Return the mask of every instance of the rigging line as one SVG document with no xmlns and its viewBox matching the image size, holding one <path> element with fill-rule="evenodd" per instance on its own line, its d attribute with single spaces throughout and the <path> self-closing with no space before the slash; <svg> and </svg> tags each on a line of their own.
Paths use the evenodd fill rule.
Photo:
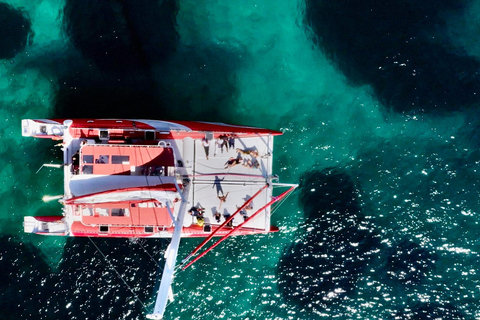
<svg viewBox="0 0 480 320">
<path fill-rule="evenodd" d="M 285 200 L 284 200 L 280 202 L 276 205 L 275 205 L 271 211 L 270 215 L 272 216 L 278 209 L 283 203 Z"/>
<path fill-rule="evenodd" d="M 226 176 L 235 176 L 240 177 L 251 178 L 264 179 L 266 175 L 262 174 L 254 174 L 234 173 L 236 172 L 230 173 L 230 172 L 232 168 L 227 168 L 230 170 L 226 171 L 225 170 L 227 169 L 221 169 L 224 171 L 220 171 L 212 173 L 205 173 L 191 174 L 187 176 L 192 177 L 206 177 L 219 175 Z"/>
<path fill-rule="evenodd" d="M 240 185 L 244 184 L 255 185 L 263 184 L 265 183 L 265 179 L 263 176 L 262 179 L 254 180 L 232 180 L 222 181 L 222 184 L 235 185 Z M 197 178 L 196 183 L 198 185 L 211 185 L 213 181 L 214 180 L 198 180 Z"/>
<path fill-rule="evenodd" d="M 275 205 L 271 213 L 272 216 L 284 202 L 293 194 L 293 192 L 289 192 L 291 193 L 288 193 L 285 197 L 275 204 Z M 295 189 L 297 186 L 299 185 L 295 185 Z"/>
<path fill-rule="evenodd" d="M 194 256 L 218 231 L 226 226 L 228 222 L 230 222 L 235 216 L 236 215 L 250 204 L 253 200 L 255 198 L 264 190 L 270 186 L 267 182 L 263 187 L 258 190 L 253 196 L 246 200 L 244 204 L 241 206 L 221 224 L 218 228 L 214 230 L 185 258 L 182 260 L 182 264 L 184 264 Z M 185 269 L 184 267 L 183 270 Z"/>
<path fill-rule="evenodd" d="M 160 265 L 158 264 L 157 260 L 154 259 L 146 249 L 141 242 L 142 241 L 137 241 L 138 243 L 142 248 L 145 252 L 151 259 L 156 265 L 159 269 L 162 269 Z"/>
<path fill-rule="evenodd" d="M 280 195 L 272 198 L 272 200 L 258 210 L 244 221 L 232 229 L 226 234 L 211 246 L 183 267 L 182 266 L 182 270 L 184 270 L 193 264 L 206 254 L 217 246 L 222 242 L 229 237 L 237 230 L 241 228 L 245 224 L 256 217 L 260 213 L 264 210 L 290 193 L 296 188 L 292 187 Z"/>
<path fill-rule="evenodd" d="M 271 210 L 271 215 L 273 215 L 278 209 L 288 198 L 293 192 L 290 193 L 280 201 L 276 203 L 272 211 Z"/>
<path fill-rule="evenodd" d="M 92 237 L 88 237 L 88 238 L 93 245 L 94 245 L 98 252 L 102 255 L 105 260 L 114 271 L 116 272 L 118 277 L 122 280 L 125 285 L 140 303 L 145 310 L 147 309 L 145 304 L 142 302 L 138 296 L 128 284 L 114 266 L 108 259 L 105 255 L 100 249 L 94 242 L 91 238 Z"/>
</svg>

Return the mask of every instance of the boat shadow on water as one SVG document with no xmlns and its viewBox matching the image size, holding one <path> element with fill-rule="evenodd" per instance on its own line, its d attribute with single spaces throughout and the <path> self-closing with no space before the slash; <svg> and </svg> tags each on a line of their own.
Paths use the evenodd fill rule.
<svg viewBox="0 0 480 320">
<path fill-rule="evenodd" d="M 363 282 L 372 272 L 379 283 L 399 290 L 400 294 L 420 284 L 428 274 L 435 270 L 436 254 L 429 249 L 418 244 L 414 240 L 404 239 L 390 246 L 383 241 L 375 225 L 365 217 L 360 199 L 361 191 L 349 175 L 339 169 L 328 168 L 322 171 L 313 170 L 304 174 L 301 181 L 299 199 L 302 205 L 306 220 L 295 242 L 285 249 L 277 269 L 278 285 L 285 302 L 304 317 L 313 318 L 328 314 L 343 315 L 348 318 L 348 306 L 355 302 Z M 438 315 L 443 309 L 430 305 L 423 305 L 417 301 L 411 301 L 408 308 L 404 306 L 398 306 L 399 313 L 416 317 L 421 317 L 427 309 Z M 448 311 L 446 307 L 444 315 L 460 314 L 457 309 Z"/>
<path fill-rule="evenodd" d="M 357 196 L 358 192 L 352 180 L 345 174 L 333 169 L 327 169 L 323 171 L 311 171 L 303 175 L 301 182 L 299 199 L 303 206 L 306 219 L 300 239 L 285 250 L 278 267 L 279 287 L 286 301 L 292 302 L 301 309 L 306 309 L 314 314 L 332 308 L 342 300 L 352 296 L 355 292 L 356 282 L 380 246 L 380 240 L 371 227 L 364 219 Z"/>
</svg>

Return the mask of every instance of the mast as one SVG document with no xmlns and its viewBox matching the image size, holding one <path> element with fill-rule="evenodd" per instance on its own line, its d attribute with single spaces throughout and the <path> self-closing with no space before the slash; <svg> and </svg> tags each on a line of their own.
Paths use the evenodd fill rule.
<svg viewBox="0 0 480 320">
<path fill-rule="evenodd" d="M 182 201 L 181 202 L 177 218 L 174 222 L 175 226 L 171 241 L 165 253 L 166 260 L 154 308 L 153 312 L 145 317 L 149 319 L 162 319 L 167 303 L 168 299 L 171 294 L 171 285 L 174 275 L 174 270 L 179 247 L 185 214 L 187 207 L 187 196 L 190 188 L 190 184 L 187 184 L 184 188 L 181 194 Z M 179 190 L 178 184 L 176 185 L 178 190 Z"/>
</svg>

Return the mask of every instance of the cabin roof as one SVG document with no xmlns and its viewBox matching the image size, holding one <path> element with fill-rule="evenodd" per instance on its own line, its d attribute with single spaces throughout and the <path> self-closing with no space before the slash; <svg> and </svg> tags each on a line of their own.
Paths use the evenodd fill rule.
<svg viewBox="0 0 480 320">
<path fill-rule="evenodd" d="M 80 154 L 81 174 L 101 174 L 105 175 L 126 174 L 130 174 L 139 170 L 158 170 L 164 170 L 164 167 L 170 166 L 174 166 L 174 156 L 172 148 L 159 146 L 131 145 L 85 144 L 80 150 Z"/>
</svg>

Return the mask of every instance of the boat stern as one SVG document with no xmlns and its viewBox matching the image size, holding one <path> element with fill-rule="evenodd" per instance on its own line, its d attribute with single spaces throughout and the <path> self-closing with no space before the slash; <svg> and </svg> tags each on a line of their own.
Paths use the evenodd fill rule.
<svg viewBox="0 0 480 320">
<path fill-rule="evenodd" d="M 64 129 L 64 124 L 53 120 L 42 119 L 44 120 L 36 119 L 35 120 L 29 119 L 22 119 L 22 136 L 27 137 L 45 138 L 56 139 L 60 139 L 63 137 Z"/>
<path fill-rule="evenodd" d="M 62 236 L 67 235 L 68 231 L 68 225 L 64 220 L 64 216 L 25 216 L 23 225 L 24 227 L 24 232 L 28 233 L 32 233 L 46 235 L 55 235 Z"/>
</svg>

